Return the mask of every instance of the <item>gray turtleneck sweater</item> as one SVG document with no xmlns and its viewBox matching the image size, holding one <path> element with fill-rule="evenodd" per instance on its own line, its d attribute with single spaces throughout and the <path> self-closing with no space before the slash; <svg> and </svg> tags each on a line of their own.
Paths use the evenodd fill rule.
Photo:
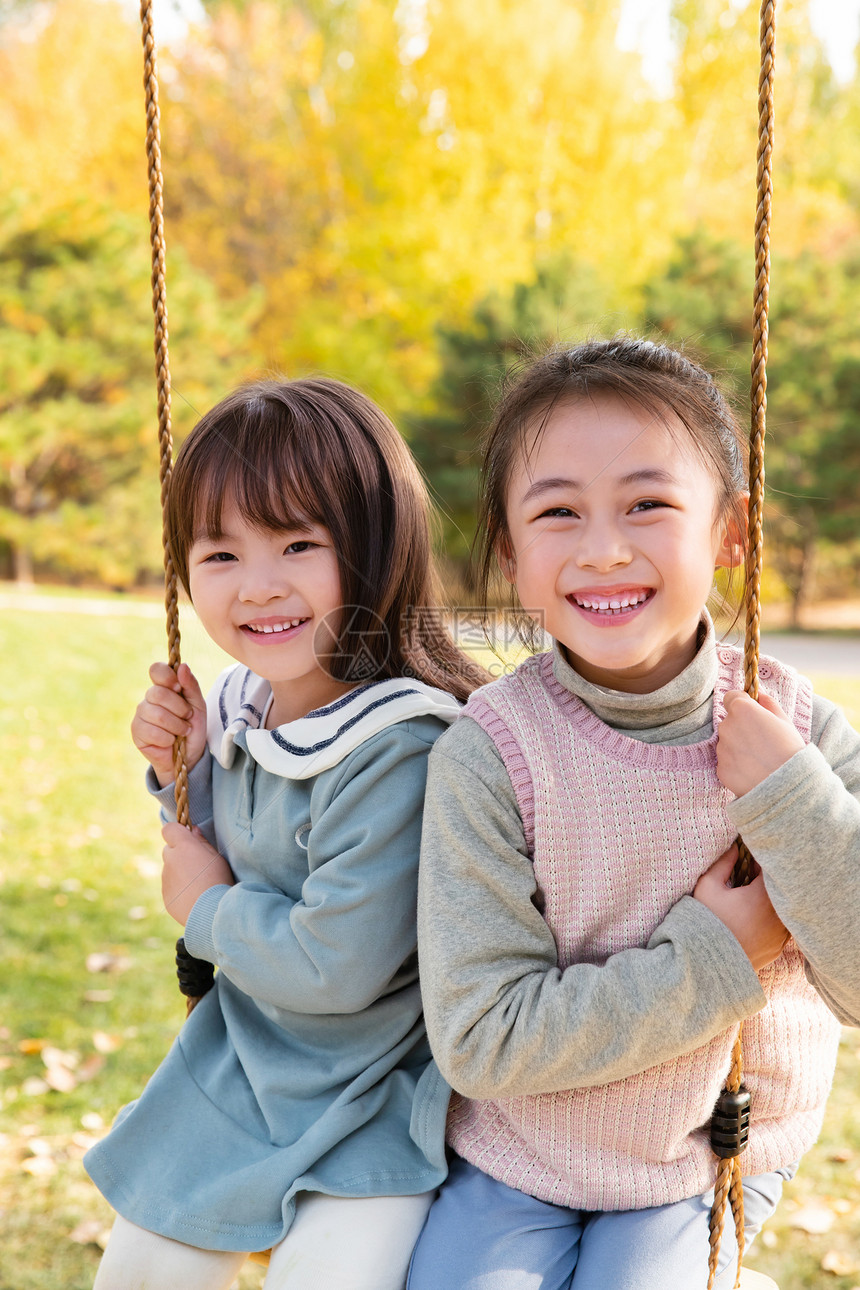
<svg viewBox="0 0 860 1290">
<path fill-rule="evenodd" d="M 553 936 L 534 903 L 534 877 L 513 788 L 496 745 L 474 721 L 463 717 L 438 740 L 430 756 L 419 881 L 419 945 L 422 992 L 429 1035 L 441 1070 L 457 1090 L 475 1099 L 527 1094 L 563 1070 L 566 1087 L 593 1086 L 624 1078 L 707 1043 L 714 1035 L 759 1011 L 767 1003 L 756 973 L 737 939 L 719 919 L 691 895 L 682 898 L 643 948 L 613 955 L 598 973 L 579 974 L 575 964 L 560 973 Z M 840 1021 L 860 1026 L 860 738 L 834 704 L 815 697 L 811 744 L 728 808 L 732 820 L 761 866 L 773 906 L 804 952 L 809 979 Z M 712 732 L 712 699 L 717 667 L 713 627 L 708 619 L 696 658 L 677 678 L 655 692 L 638 696 L 591 685 L 571 667 L 557 644 L 553 653 L 554 676 L 607 724 L 647 743 L 689 744 L 708 739 Z M 554 988 L 538 991 L 539 1002 L 526 1025 L 506 1025 L 504 1059 L 500 1064 L 497 1041 L 478 1021 L 513 980 L 550 973 Z M 504 1089 L 487 1073 L 505 1070 Z M 518 1007 L 513 991 L 508 1010 Z"/>
</svg>

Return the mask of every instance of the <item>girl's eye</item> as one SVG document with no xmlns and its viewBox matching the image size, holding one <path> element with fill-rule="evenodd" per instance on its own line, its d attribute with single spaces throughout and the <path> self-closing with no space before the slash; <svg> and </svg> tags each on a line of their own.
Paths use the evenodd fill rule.
<svg viewBox="0 0 860 1290">
<path fill-rule="evenodd" d="M 646 499 L 635 504 L 631 509 L 631 513 L 640 512 L 645 512 L 666 507 L 667 503 L 654 499 Z"/>
<path fill-rule="evenodd" d="M 571 518 L 576 516 L 576 512 L 572 508 L 564 506 L 549 507 L 537 518 Z"/>
<path fill-rule="evenodd" d="M 309 550 L 314 544 L 309 540 L 300 540 L 287 545 L 285 553 L 299 554 Z"/>
<path fill-rule="evenodd" d="M 205 558 L 204 563 L 226 563 L 234 560 L 236 558 L 230 552 L 224 551 L 219 551 L 211 554 Z"/>
</svg>

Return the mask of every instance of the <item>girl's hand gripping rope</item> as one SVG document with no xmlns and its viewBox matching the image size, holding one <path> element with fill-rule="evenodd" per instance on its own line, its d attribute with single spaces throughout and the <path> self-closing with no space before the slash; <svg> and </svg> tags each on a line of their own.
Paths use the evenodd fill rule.
<svg viewBox="0 0 860 1290">
<path fill-rule="evenodd" d="M 730 885 L 732 871 L 737 861 L 737 844 L 733 844 L 698 880 L 692 894 L 723 922 L 737 939 L 756 971 L 760 971 L 781 955 L 789 934 L 776 913 L 765 888 L 761 872 L 746 886 L 734 887 Z"/>
<path fill-rule="evenodd" d="M 184 927 L 193 906 L 203 892 L 216 885 L 235 885 L 235 877 L 228 863 L 205 839 L 197 828 L 190 830 L 177 823 L 167 823 L 161 831 L 166 845 L 163 850 L 162 891 L 165 910 Z"/>
<path fill-rule="evenodd" d="M 148 674 L 153 683 L 136 709 L 131 725 L 132 738 L 135 745 L 152 766 L 161 787 L 165 787 L 174 781 L 173 746 L 176 737 L 186 736 L 186 764 L 189 771 L 199 760 L 205 750 L 207 717 L 204 697 L 196 679 L 186 664 L 181 663 L 176 676 L 169 664 L 160 662 L 152 665 Z"/>
<path fill-rule="evenodd" d="M 720 782 L 738 797 L 748 793 L 805 746 L 802 737 L 776 701 L 761 691 L 757 701 L 741 691 L 728 691 L 724 697 L 726 716 L 719 725 L 717 743 L 717 772 Z"/>
</svg>

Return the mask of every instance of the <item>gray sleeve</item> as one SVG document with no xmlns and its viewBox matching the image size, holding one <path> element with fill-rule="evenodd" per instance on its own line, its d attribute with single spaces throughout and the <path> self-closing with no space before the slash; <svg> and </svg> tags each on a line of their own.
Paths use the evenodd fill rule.
<svg viewBox="0 0 860 1290">
<path fill-rule="evenodd" d="M 645 948 L 620 952 L 601 966 L 574 964 L 561 971 L 552 934 L 535 904 L 536 884 L 511 784 L 494 744 L 474 722 L 462 718 L 439 740 L 430 757 L 419 879 L 419 956 L 427 1028 L 436 1061 L 448 1082 L 461 1093 L 476 1098 L 497 1098 L 600 1085 L 626 1077 L 701 1046 L 719 1032 L 760 1010 L 767 1003 L 756 974 L 734 935 L 700 902 L 684 896 L 660 925 Z"/>
<path fill-rule="evenodd" d="M 816 696 L 813 712 L 812 742 L 759 785 L 730 805 L 729 814 L 764 872 L 765 884 L 777 913 L 793 935 L 805 957 L 807 977 L 839 1020 L 848 1025 L 860 1025 L 860 782 L 860 737 L 837 706 Z"/>
</svg>

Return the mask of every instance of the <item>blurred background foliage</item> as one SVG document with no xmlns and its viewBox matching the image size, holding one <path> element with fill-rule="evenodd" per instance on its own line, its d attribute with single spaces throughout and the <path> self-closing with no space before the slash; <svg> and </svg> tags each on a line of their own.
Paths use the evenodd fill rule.
<svg viewBox="0 0 860 1290">
<path fill-rule="evenodd" d="M 369 0 L 208 0 L 183 35 L 159 42 L 175 430 L 180 439 L 201 412 L 241 379 L 262 373 L 323 371 L 356 383 L 382 403 L 409 437 L 439 504 L 452 584 L 467 588 L 479 436 L 501 376 L 532 345 L 623 328 L 666 333 L 718 368 L 745 406 L 751 326 L 758 15 L 744 0 L 676 0 L 671 81 L 657 89 L 644 77 L 641 56 L 617 47 L 619 6 L 592 0 Z M 158 578 L 160 552 L 141 51 L 134 7 L 119 0 L 2 0 L 0 10 L 0 575 L 132 587 Z M 769 419 L 770 589 L 799 609 L 816 594 L 856 596 L 860 588 L 857 506 L 860 456 L 860 84 L 835 77 L 801 2 L 786 1 L 780 15 Z"/>
</svg>

